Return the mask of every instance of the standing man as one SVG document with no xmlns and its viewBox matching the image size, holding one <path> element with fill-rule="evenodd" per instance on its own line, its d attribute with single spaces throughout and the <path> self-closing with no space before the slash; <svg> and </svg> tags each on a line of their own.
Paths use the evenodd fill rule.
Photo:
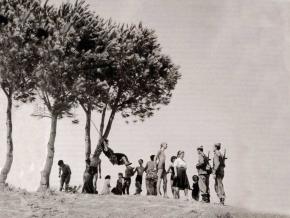
<svg viewBox="0 0 290 218">
<path fill-rule="evenodd" d="M 134 173 L 137 172 L 137 175 L 135 180 L 136 184 L 135 182 L 136 190 L 135 195 L 137 195 L 141 193 L 142 191 L 142 185 L 143 175 L 145 168 L 143 166 L 143 160 L 141 159 L 138 160 L 139 166 L 135 168 Z"/>
<path fill-rule="evenodd" d="M 209 175 L 210 175 L 207 169 L 208 161 L 208 156 L 207 158 L 203 151 L 203 146 L 199 146 L 197 149 L 198 157 L 198 162 L 196 165 L 196 166 L 198 173 L 199 180 L 198 181 L 200 191 L 202 199 L 202 202 L 207 203 L 211 202 L 210 201 L 209 179 Z"/>
<path fill-rule="evenodd" d="M 214 149 L 213 168 L 213 177 L 215 181 L 214 187 L 221 204 L 224 205 L 225 199 L 225 194 L 223 184 L 224 173 L 225 163 L 225 155 L 222 155 L 220 151 L 221 147 L 221 143 L 215 143 L 213 151 Z"/>
<path fill-rule="evenodd" d="M 100 180 L 101 178 L 101 159 L 95 155 L 94 154 L 91 158 L 90 166 L 93 172 L 92 171 L 93 175 L 93 180 L 94 192 L 98 194 L 97 188 L 97 184 L 98 176 Z"/>
<path fill-rule="evenodd" d="M 160 188 L 161 184 L 161 180 L 163 180 L 163 187 L 164 193 L 163 193 L 165 198 L 168 198 L 167 193 L 167 175 L 165 167 L 166 156 L 165 155 L 165 151 L 167 148 L 167 143 L 161 143 L 160 148 L 160 149 L 157 153 L 154 160 L 157 165 L 157 176 L 158 174 L 157 183 L 157 196 L 161 196 Z"/>
<path fill-rule="evenodd" d="M 131 182 L 131 178 L 134 174 L 134 167 L 133 169 L 130 165 L 126 165 L 125 175 L 123 189 L 123 194 L 125 194 L 129 195 L 129 193 Z"/>
</svg>

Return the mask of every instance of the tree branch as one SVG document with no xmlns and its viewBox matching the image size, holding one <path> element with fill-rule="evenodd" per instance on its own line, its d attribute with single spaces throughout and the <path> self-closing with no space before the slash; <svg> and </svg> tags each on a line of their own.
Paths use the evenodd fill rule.
<svg viewBox="0 0 290 218">
<path fill-rule="evenodd" d="M 81 106 L 85 112 L 86 114 L 88 111 L 88 109 L 86 109 L 83 103 L 79 100 L 79 102 Z"/>
<path fill-rule="evenodd" d="M 6 89 L 2 86 L 1 87 L 6 96 L 9 98 L 9 94 Z"/>
<path fill-rule="evenodd" d="M 118 107 L 117 107 L 122 93 L 122 89 L 120 88 L 119 88 L 114 104 L 112 108 L 112 109 L 109 120 L 108 121 L 105 132 L 103 136 L 103 138 L 107 138 L 110 132 L 114 118 L 115 114 L 117 111 Z"/>
<path fill-rule="evenodd" d="M 100 127 L 100 134 L 102 137 L 103 133 L 104 127 L 105 118 L 106 114 L 107 104 L 106 104 L 103 110 L 102 115 Z"/>
</svg>

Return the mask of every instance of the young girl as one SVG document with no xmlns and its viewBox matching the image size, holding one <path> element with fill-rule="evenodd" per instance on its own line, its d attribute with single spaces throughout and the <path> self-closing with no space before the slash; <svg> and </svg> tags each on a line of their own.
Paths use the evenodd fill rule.
<svg viewBox="0 0 290 218">
<path fill-rule="evenodd" d="M 192 198 L 197 201 L 199 201 L 199 194 L 200 192 L 198 182 L 199 179 L 197 175 L 194 175 L 192 178 L 193 182 L 192 189 Z"/>
<path fill-rule="evenodd" d="M 105 180 L 102 192 L 101 193 L 102 195 L 106 195 L 110 194 L 111 190 L 110 179 L 111 179 L 110 175 L 107 175 L 105 178 Z"/>
</svg>

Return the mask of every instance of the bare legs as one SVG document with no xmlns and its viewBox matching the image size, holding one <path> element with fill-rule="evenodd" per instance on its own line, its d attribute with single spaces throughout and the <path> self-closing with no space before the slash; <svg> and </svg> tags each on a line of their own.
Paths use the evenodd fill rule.
<svg viewBox="0 0 290 218">
<path fill-rule="evenodd" d="M 168 198 L 167 193 L 167 175 L 165 170 L 163 169 L 158 169 L 158 173 L 157 176 L 158 174 L 157 183 L 157 196 L 161 196 L 162 195 L 160 189 L 161 185 L 161 180 L 163 180 L 163 194 L 164 194 L 163 196 L 166 198 Z"/>
<path fill-rule="evenodd" d="M 95 175 L 94 173 L 93 181 L 93 185 L 95 193 L 97 193 L 97 183 L 98 177 L 98 173 L 96 173 Z"/>
<path fill-rule="evenodd" d="M 179 199 L 180 197 L 180 189 L 178 187 L 174 187 L 174 195 L 173 195 L 175 199 Z M 186 199 L 184 200 L 189 200 L 188 195 L 188 189 L 184 189 L 184 194 Z"/>
</svg>

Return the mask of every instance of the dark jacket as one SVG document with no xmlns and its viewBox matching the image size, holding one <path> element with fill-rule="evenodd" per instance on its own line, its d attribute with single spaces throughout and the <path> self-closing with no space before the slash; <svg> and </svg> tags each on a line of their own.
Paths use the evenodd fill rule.
<svg viewBox="0 0 290 218">
<path fill-rule="evenodd" d="M 209 173 L 206 170 L 206 166 L 208 162 L 208 159 L 204 153 L 202 153 L 198 155 L 198 164 L 197 162 L 196 166 L 198 173 L 198 175 L 206 175 Z"/>
</svg>

